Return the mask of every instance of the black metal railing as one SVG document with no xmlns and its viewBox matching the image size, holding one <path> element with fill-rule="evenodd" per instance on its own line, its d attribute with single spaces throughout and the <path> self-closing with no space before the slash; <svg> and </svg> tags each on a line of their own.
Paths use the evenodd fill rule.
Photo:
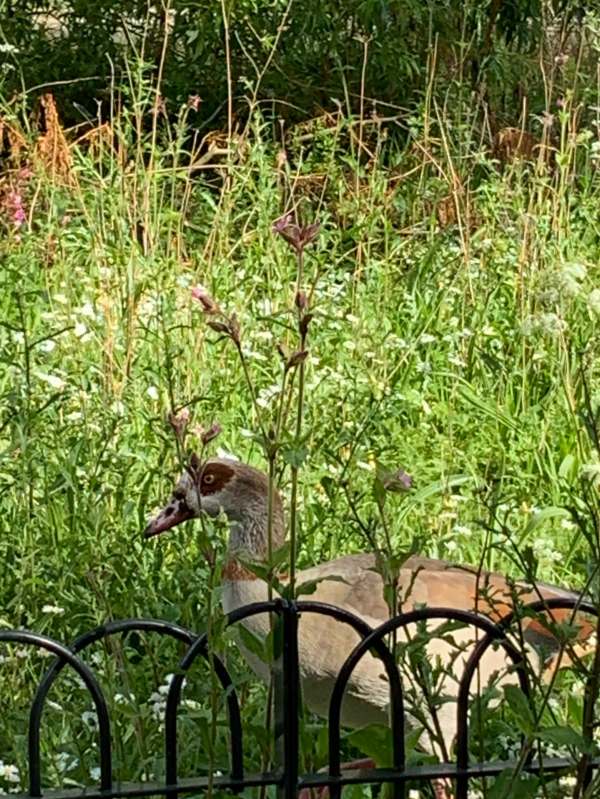
<svg viewBox="0 0 600 799">
<path fill-rule="evenodd" d="M 43 635 L 21 630 L 0 630 L 0 643 L 11 643 L 36 647 L 57 656 L 39 683 L 29 713 L 28 746 L 28 794 L 16 794 L 17 799 L 42 796 L 57 799 L 103 799 L 198 793 L 209 787 L 238 792 L 246 787 L 275 786 L 286 799 L 293 799 L 301 789 L 327 786 L 332 799 L 338 799 L 344 785 L 392 783 L 395 799 L 406 796 L 407 784 L 442 779 L 453 783 L 456 799 L 466 799 L 471 780 L 493 777 L 516 765 L 516 761 L 490 761 L 471 763 L 469 757 L 469 705 L 473 681 L 479 665 L 490 647 L 501 647 L 514 668 L 522 692 L 529 697 L 531 693 L 523 652 L 512 642 L 509 633 L 515 618 L 514 613 L 497 623 L 480 614 L 445 608 L 422 608 L 401 614 L 374 629 L 350 611 L 319 602 L 276 600 L 244 606 L 228 615 L 229 626 L 261 614 L 273 614 L 280 619 L 282 632 L 281 671 L 285 700 L 281 712 L 282 761 L 279 770 L 263 773 L 248 773 L 244 767 L 244 738 L 239 701 L 232 678 L 219 655 L 208 651 L 207 637 L 162 620 L 134 619 L 110 622 L 80 636 L 68 647 Z M 114 783 L 112 771 L 111 722 L 107 703 L 93 670 L 79 656 L 88 646 L 115 635 L 136 631 L 168 636 L 188 646 L 168 687 L 164 721 L 165 782 Z M 390 634 L 420 623 L 435 621 L 459 622 L 479 631 L 458 683 L 456 707 L 456 744 L 455 761 L 417 766 L 407 765 L 405 746 L 405 712 L 402 680 L 393 654 L 387 643 Z M 61 791 L 42 791 L 40 728 L 47 695 L 61 671 L 68 666 L 74 670 L 86 686 L 97 714 L 100 768 L 99 785 Z M 328 716 L 328 769 L 322 773 L 299 774 L 300 671 L 298 653 L 298 626 L 301 615 L 320 614 L 352 628 L 360 639 L 341 667 L 331 694 Z M 199 657 L 211 665 L 225 695 L 230 741 L 229 773 L 225 775 L 182 779 L 178 777 L 178 714 L 185 676 Z M 389 685 L 392 750 L 391 767 L 359 770 L 341 770 L 341 712 L 345 691 L 354 670 L 368 651 L 380 658 Z M 598 616 L 595 606 L 580 600 L 555 599 L 532 603 L 520 609 L 527 615 L 560 609 Z M 525 771 L 552 774 L 575 768 L 574 759 L 553 757 L 527 758 L 520 765 Z M 588 756 L 585 762 L 585 782 L 589 784 L 600 759 Z M 587 692 L 583 702 L 591 701 Z"/>
</svg>

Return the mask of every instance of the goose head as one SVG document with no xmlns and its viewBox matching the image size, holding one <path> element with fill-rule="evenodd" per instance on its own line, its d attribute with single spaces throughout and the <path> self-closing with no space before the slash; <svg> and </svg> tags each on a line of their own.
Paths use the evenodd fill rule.
<svg viewBox="0 0 600 799">
<path fill-rule="evenodd" d="M 230 524 L 229 553 L 253 560 L 265 559 L 267 554 L 268 504 L 269 485 L 267 476 L 258 469 L 231 459 L 210 459 L 202 463 L 193 455 L 190 463 L 179 479 L 167 504 L 148 524 L 144 533 L 147 538 L 160 534 L 188 520 L 199 517 L 204 513 L 213 518 L 224 512 Z M 275 550 L 283 544 L 284 526 L 282 503 L 278 492 L 274 489 L 273 504 L 272 546 Z"/>
</svg>

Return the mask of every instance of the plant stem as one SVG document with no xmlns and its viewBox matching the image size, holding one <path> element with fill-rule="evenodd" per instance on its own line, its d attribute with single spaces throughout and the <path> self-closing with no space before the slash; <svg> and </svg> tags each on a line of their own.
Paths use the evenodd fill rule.
<svg viewBox="0 0 600 799">
<path fill-rule="evenodd" d="M 297 505 L 299 469 L 297 461 L 292 465 L 291 474 L 290 526 L 290 568 L 289 583 L 292 595 L 295 588 L 295 576 L 297 541 Z M 299 446 L 302 430 L 304 399 L 305 377 L 305 363 L 303 359 L 298 366 L 298 394 L 295 433 L 295 448 Z M 306 343 L 306 326 L 303 326 L 302 321 L 304 310 L 299 302 L 297 302 L 298 312 L 298 328 L 300 336 L 300 350 L 304 351 Z M 303 277 L 303 251 L 301 247 L 297 252 L 297 274 L 296 295 L 297 299 L 301 289 Z"/>
</svg>

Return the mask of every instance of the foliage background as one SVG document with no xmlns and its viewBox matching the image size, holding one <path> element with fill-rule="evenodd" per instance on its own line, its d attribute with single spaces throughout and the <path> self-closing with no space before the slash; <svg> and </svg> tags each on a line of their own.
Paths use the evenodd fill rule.
<svg viewBox="0 0 600 799">
<path fill-rule="evenodd" d="M 277 343 L 293 348 L 295 267 L 271 222 L 291 207 L 323 225 L 319 241 L 306 257 L 313 314 L 307 365 L 306 438 L 284 442 L 302 461 L 299 566 L 367 546 L 356 517 L 376 529 L 379 513 L 371 490 L 376 462 L 405 467 L 415 479 L 415 493 L 387 509 L 396 553 L 419 541 L 422 553 L 586 589 L 598 598 L 597 488 L 600 463 L 593 443 L 598 404 L 598 163 L 600 156 L 597 65 L 600 24 L 595 3 L 321 3 L 176 3 L 160 9 L 141 3 L 3 3 L 0 29 L 2 170 L 0 176 L 0 624 L 29 627 L 66 641 L 107 618 L 155 615 L 202 631 L 209 602 L 219 605 L 197 527 L 181 529 L 149 545 L 140 536 L 150 511 L 167 495 L 180 464 L 167 416 L 187 406 L 195 424 L 222 424 L 218 448 L 264 467 L 256 414 L 272 419 L 282 375 Z M 135 636 L 92 655 L 118 709 L 119 775 L 138 780 L 161 775 L 160 713 L 174 653 Z M 93 723 L 81 689 L 65 681 L 47 715 L 47 782 L 80 784 L 95 776 Z M 3 680 L 13 688 L 0 731 L 3 785 L 10 789 L 22 778 L 26 742 L 8 731 L 22 723 L 34 676 L 46 665 L 14 648 L 2 656 Z M 201 671 L 191 686 L 182 769 L 209 771 L 226 765 L 227 741 L 222 724 L 210 738 L 211 681 Z M 199 281 L 241 322 L 244 350 L 257 391 L 258 411 L 249 398 L 236 354 L 207 329 L 189 291 Z M 231 653 L 250 739 L 249 766 L 258 768 L 266 748 L 260 689 Z M 555 723 L 580 724 L 580 688 L 566 678 L 551 705 Z M 325 764 L 324 729 L 309 718 L 305 738 L 307 765 Z M 488 737 L 496 757 L 513 753 L 517 735 L 501 717 Z M 289 495 L 289 470 L 282 458 L 278 472 L 283 492 Z M 223 533 L 215 529 L 212 544 L 222 552 Z"/>
</svg>

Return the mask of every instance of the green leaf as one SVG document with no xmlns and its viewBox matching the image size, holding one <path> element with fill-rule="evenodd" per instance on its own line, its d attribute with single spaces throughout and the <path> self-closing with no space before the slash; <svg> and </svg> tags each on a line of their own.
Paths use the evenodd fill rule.
<svg viewBox="0 0 600 799">
<path fill-rule="evenodd" d="M 510 708 L 521 731 L 528 736 L 532 735 L 535 729 L 535 721 L 529 701 L 521 688 L 515 685 L 506 685 L 504 689 L 505 698 Z"/>
<path fill-rule="evenodd" d="M 380 508 L 384 507 L 386 499 L 386 491 L 383 482 L 376 476 L 373 481 L 372 489 L 373 497 L 375 501 Z"/>
<path fill-rule="evenodd" d="M 553 726 L 540 731 L 537 736 L 542 740 L 557 746 L 574 747 L 579 751 L 586 754 L 593 754 L 595 748 L 592 742 L 586 740 L 580 733 L 570 726 Z"/>
<path fill-rule="evenodd" d="M 331 477 L 326 475 L 321 478 L 320 482 L 329 500 L 331 501 L 334 499 L 337 492 L 338 486 L 337 482 Z"/>
<path fill-rule="evenodd" d="M 529 521 L 525 528 L 524 534 L 526 535 L 531 533 L 537 529 L 542 523 L 550 519 L 557 518 L 570 518 L 571 514 L 564 508 L 554 506 L 550 506 L 531 514 Z"/>
<path fill-rule="evenodd" d="M 560 465 L 558 471 L 559 478 L 567 479 L 572 479 L 577 473 L 577 463 L 574 455 L 570 453 L 565 456 Z"/>
<path fill-rule="evenodd" d="M 272 570 L 275 571 L 279 568 L 278 567 L 289 559 L 290 547 L 290 542 L 285 542 L 282 546 L 277 549 L 272 553 L 270 565 Z"/>
<path fill-rule="evenodd" d="M 283 619 L 279 616 L 275 616 L 272 629 L 267 636 L 265 643 L 265 647 L 270 655 L 271 651 L 273 659 L 276 663 L 281 658 L 283 651 L 284 626 Z"/>
<path fill-rule="evenodd" d="M 518 422 L 505 411 L 501 410 L 497 405 L 487 401 L 478 395 L 469 383 L 465 380 L 452 374 L 452 379 L 459 382 L 458 390 L 464 400 L 477 410 L 486 415 L 501 425 L 515 431 L 519 429 Z"/>
<path fill-rule="evenodd" d="M 272 568 L 264 564 L 251 561 L 240 560 L 240 563 L 253 574 L 271 585 L 271 586 L 280 596 L 285 589 L 285 584 L 283 584 L 273 572 Z"/>
<path fill-rule="evenodd" d="M 282 455 L 284 462 L 293 467 L 298 469 L 302 467 L 308 455 L 308 450 L 304 447 L 298 447 L 283 450 Z"/>
<path fill-rule="evenodd" d="M 250 652 L 260 659 L 263 663 L 269 663 L 271 660 L 270 646 L 268 651 L 266 645 L 267 642 L 252 632 L 243 624 L 239 624 L 235 631 L 239 636 L 241 644 Z"/>
<path fill-rule="evenodd" d="M 517 774 L 512 770 L 505 770 L 498 775 L 490 789 L 486 795 L 488 799 L 532 799 L 536 796 L 539 783 L 539 779 L 527 774 Z"/>
<path fill-rule="evenodd" d="M 405 518 L 409 511 L 431 497 L 436 495 L 445 493 L 452 489 L 468 483 L 475 482 L 475 478 L 470 475 L 451 475 L 443 480 L 433 482 L 419 490 L 407 496 L 400 509 L 398 515 L 398 522 Z"/>
<path fill-rule="evenodd" d="M 392 764 L 392 745 L 391 732 L 389 728 L 383 725 L 372 724 L 351 733 L 347 739 L 350 744 L 358 749 L 365 755 L 374 759 L 377 767 L 390 767 Z"/>
<path fill-rule="evenodd" d="M 345 579 L 339 575 L 329 575 L 315 579 L 306 581 L 296 586 L 296 596 L 309 595 L 314 593 L 321 582 L 328 581 L 347 583 Z"/>
</svg>

